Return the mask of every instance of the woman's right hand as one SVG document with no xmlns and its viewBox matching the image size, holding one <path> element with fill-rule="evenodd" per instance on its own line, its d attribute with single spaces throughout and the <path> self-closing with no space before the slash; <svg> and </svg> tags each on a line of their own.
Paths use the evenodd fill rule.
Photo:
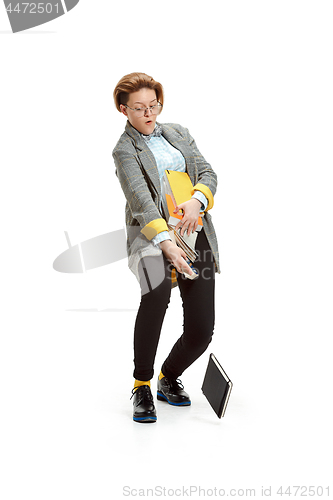
<svg viewBox="0 0 333 500">
<path fill-rule="evenodd" d="M 180 274 L 185 272 L 190 275 L 194 274 L 192 270 L 186 262 L 187 257 L 184 251 L 174 243 L 170 240 L 165 240 L 160 243 L 160 247 L 162 250 L 165 256 L 171 263 L 176 269 Z"/>
</svg>

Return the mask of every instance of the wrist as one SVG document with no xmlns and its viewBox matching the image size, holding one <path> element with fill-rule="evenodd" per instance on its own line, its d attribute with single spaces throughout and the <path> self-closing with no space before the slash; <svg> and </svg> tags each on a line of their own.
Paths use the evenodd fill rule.
<svg viewBox="0 0 333 500">
<path fill-rule="evenodd" d="M 192 197 L 191 200 L 195 200 L 197 202 L 200 207 L 201 207 L 202 203 L 198 198 L 194 197 Z"/>
<path fill-rule="evenodd" d="M 167 249 L 170 248 L 170 247 L 176 245 L 170 240 L 172 239 L 169 239 L 165 240 L 159 243 L 160 247 L 162 250 L 162 251 Z"/>
</svg>

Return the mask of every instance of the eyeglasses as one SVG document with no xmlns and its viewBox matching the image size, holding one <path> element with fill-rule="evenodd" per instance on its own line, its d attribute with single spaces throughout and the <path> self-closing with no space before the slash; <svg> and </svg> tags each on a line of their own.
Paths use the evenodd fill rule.
<svg viewBox="0 0 333 500">
<path fill-rule="evenodd" d="M 156 115 L 160 113 L 162 108 L 162 104 L 160 103 L 157 104 L 149 107 L 135 108 L 130 108 L 129 106 L 125 105 L 125 107 L 131 109 L 138 118 L 141 117 L 145 116 L 147 112 L 148 113 L 150 112 L 154 115 Z"/>
</svg>

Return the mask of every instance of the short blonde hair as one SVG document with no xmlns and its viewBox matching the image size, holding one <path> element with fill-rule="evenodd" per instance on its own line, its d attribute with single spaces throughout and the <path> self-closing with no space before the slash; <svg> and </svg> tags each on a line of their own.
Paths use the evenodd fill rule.
<svg viewBox="0 0 333 500">
<path fill-rule="evenodd" d="M 139 90 L 143 88 L 147 88 L 155 90 L 157 99 L 163 106 L 164 97 L 163 88 L 161 84 L 157 82 L 150 76 L 144 73 L 132 73 L 122 77 L 114 89 L 113 96 L 116 107 L 119 112 L 121 112 L 120 104 L 126 105 L 128 101 L 130 94 Z"/>
</svg>

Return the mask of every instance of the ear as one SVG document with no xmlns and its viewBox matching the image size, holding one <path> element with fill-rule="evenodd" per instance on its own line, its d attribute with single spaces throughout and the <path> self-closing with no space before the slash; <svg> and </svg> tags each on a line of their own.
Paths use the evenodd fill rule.
<svg viewBox="0 0 333 500">
<path fill-rule="evenodd" d="M 128 116 L 126 107 L 124 105 L 120 104 L 120 108 L 122 113 L 126 116 Z"/>
</svg>

